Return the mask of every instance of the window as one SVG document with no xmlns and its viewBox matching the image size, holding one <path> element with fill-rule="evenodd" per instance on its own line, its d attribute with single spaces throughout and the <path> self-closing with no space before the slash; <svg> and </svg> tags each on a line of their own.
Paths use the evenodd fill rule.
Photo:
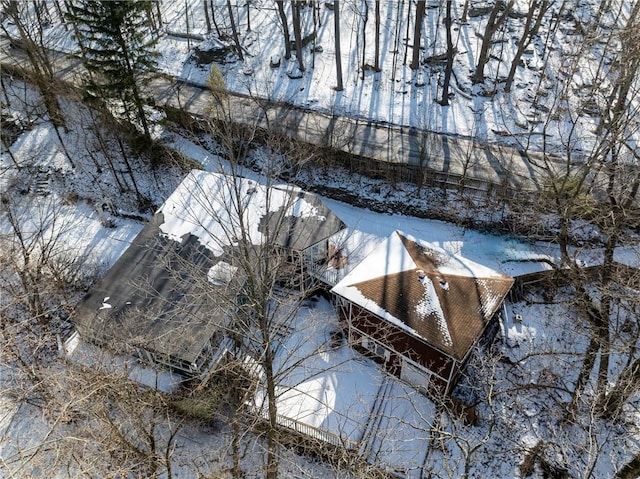
<svg viewBox="0 0 640 479">
<path fill-rule="evenodd" d="M 362 346 L 375 356 L 379 358 L 384 360 L 385 363 L 390 360 L 390 351 L 383 346 L 379 343 L 365 336 L 361 341 Z"/>
<path fill-rule="evenodd" d="M 402 360 L 401 379 L 413 386 L 419 388 L 429 389 L 429 385 L 431 381 L 431 373 L 421 368 L 405 359 Z"/>
</svg>

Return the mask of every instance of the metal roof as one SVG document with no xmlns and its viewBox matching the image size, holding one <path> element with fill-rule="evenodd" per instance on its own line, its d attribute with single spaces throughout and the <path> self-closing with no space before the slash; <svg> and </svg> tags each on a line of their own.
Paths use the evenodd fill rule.
<svg viewBox="0 0 640 479">
<path fill-rule="evenodd" d="M 76 325 L 81 334 L 103 343 L 138 346 L 167 358 L 191 364 L 197 360 L 212 338 L 225 325 L 228 309 L 233 306 L 244 280 L 243 272 L 237 270 L 239 239 L 230 224 L 240 223 L 234 215 L 247 215 L 242 219 L 259 233 L 248 237 L 248 242 L 268 238 L 276 245 L 290 249 L 303 250 L 339 231 L 345 225 L 314 195 L 287 188 L 269 189 L 249 180 L 199 171 L 192 171 L 114 265 L 80 303 L 75 312 Z M 246 254 L 256 254 L 264 245 L 252 243 Z M 238 209 L 233 194 L 241 194 L 245 210 Z M 216 234 L 228 234 L 223 238 L 215 238 Z M 265 198 L 276 199 L 276 203 L 269 203 Z"/>
</svg>

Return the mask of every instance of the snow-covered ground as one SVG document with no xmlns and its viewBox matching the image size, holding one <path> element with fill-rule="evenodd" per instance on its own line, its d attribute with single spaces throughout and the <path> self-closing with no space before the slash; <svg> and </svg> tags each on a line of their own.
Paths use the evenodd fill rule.
<svg viewBox="0 0 640 479">
<path fill-rule="evenodd" d="M 327 346 L 337 326 L 337 317 L 330 304 L 324 300 L 311 301 L 299 312 L 293 334 L 286 340 L 307 360 L 282 379 L 278 413 L 358 446 L 361 453 L 381 466 L 416 477 L 422 469 L 445 477 L 460 474 L 467 453 L 477 444 L 485 444 L 468 454 L 476 476 L 518 477 L 523 454 L 538 441 L 570 432 L 552 423 L 558 412 L 557 398 L 545 389 L 529 389 L 525 385 L 545 381 L 555 384 L 571 384 L 577 371 L 575 354 L 586 347 L 587 338 L 580 330 L 570 298 L 551 303 L 532 293 L 523 301 L 509 305 L 510 317 L 504 325 L 498 349 L 509 362 L 495 362 L 493 373 L 480 375 L 499 392 L 490 405 L 479 407 L 480 426 L 466 426 L 458 421 L 435 422 L 439 416 L 433 403 L 413 389 L 384 374 L 379 367 L 344 344 L 331 348 Z M 483 233 L 443 222 L 395 214 L 376 213 L 328 198 L 322 199 L 348 226 L 348 238 L 353 249 L 360 244 L 361 256 L 381 243 L 391 232 L 400 229 L 441 248 L 507 274 L 516 275 L 547 267 L 541 263 L 517 261 L 526 258 L 557 259 L 555 246 L 548 244 L 530 244 L 514 238 Z M 73 204 L 60 206 L 60 242 L 85 256 L 100 259 L 103 267 L 109 267 L 143 225 L 138 221 L 113 214 L 114 223 L 105 223 L 91 193 L 90 182 L 83 186 L 81 146 L 72 149 L 79 172 L 62 184 L 70 189 L 78 181 L 84 198 Z M 639 439 L 627 429 L 618 431 L 598 422 L 591 430 L 586 422 L 571 429 L 576 447 L 562 454 L 576 454 L 576 470 L 582 466 L 580 450 L 590 444 L 597 477 L 606 478 L 628 455 L 617 449 L 634 450 L 633 442 Z M 3 457 L 14 458 L 16 444 L 22 444 L 25 437 L 37 438 L 46 433 L 47 423 L 28 422 L 23 416 L 33 414 L 29 408 L 17 409 L 4 399 L 3 404 Z M 45 169 L 49 161 L 57 161 L 57 140 L 53 134 L 39 134 L 40 142 L 18 140 L 11 148 L 14 158 L 26 161 L 37 151 L 42 152 L 35 161 L 39 168 Z M 214 431 L 210 437 L 197 428 L 186 427 L 181 430 L 176 462 L 205 447 L 219 452 L 220 444 Z M 174 137 L 173 146 L 214 170 L 221 164 L 219 158 L 186 140 Z M 50 179 L 50 192 L 38 198 L 60 205 L 59 182 Z M 138 188 L 150 192 L 152 187 L 144 173 L 138 172 Z M 311 476 L 328 478 L 332 473 L 314 464 Z M 247 456 L 247 468 L 257 467 L 259 454 Z M 190 478 L 192 470 L 183 465 L 175 469 Z M 25 215 L 39 202 L 25 203 Z M 10 159 L 3 155 L 3 165 L 11 171 Z M 165 178 L 164 184 L 173 185 L 179 178 Z M 439 447 L 431 448 L 435 436 L 440 442 Z M 282 357 L 283 365 L 297 358 Z M 50 127 L 43 123 L 37 126 L 44 132 Z M 522 316 L 522 323 L 513 320 L 516 314 Z M 107 190 L 98 190 L 99 198 Z M 2 179 L 12 179 L 8 172 Z"/>
<path fill-rule="evenodd" d="M 526 453 L 540 441 L 547 445 L 547 453 L 578 477 L 608 478 L 638 450 L 640 417 L 633 401 L 620 423 L 612 424 L 586 412 L 571 423 L 563 423 L 564 412 L 588 339 L 573 297 L 562 289 L 553 301 L 545 300 L 541 291 L 531 290 L 524 299 L 511 304 L 494 354 L 465 385 L 486 401 L 478 403 L 479 426 L 444 419 L 440 423 L 434 403 L 407 386 L 383 374 L 378 366 L 343 345 L 332 349 L 325 346 L 338 321 L 333 310 L 323 299 L 305 306 L 296 320 L 299 326 L 289 340 L 317 352 L 282 381 L 279 412 L 344 439 L 363 442 L 363 451 L 370 460 L 415 477 L 421 469 L 440 477 L 461 477 L 466 458 L 473 477 L 522 478 L 519 467 Z M 341 2 L 345 91 L 335 92 L 332 13 L 321 3 L 318 43 L 324 47 L 310 68 L 311 52 L 304 50 L 308 68 L 300 80 L 287 77 L 288 63 L 272 69 L 268 62 L 274 51 L 281 51 L 282 36 L 274 3 L 258 0 L 252 2 L 252 32 L 248 32 L 244 7 L 234 4 L 247 61 L 233 61 L 219 66 L 227 87 L 239 92 L 252 93 L 314 109 L 493 140 L 504 130 L 522 133 L 537 128 L 531 97 L 542 78 L 538 45 L 526 59 L 527 68 L 519 69 L 514 97 L 480 95 L 468 81 L 484 20 L 471 19 L 468 27 L 456 30 L 460 49 L 456 62 L 458 77 L 451 106 L 442 108 L 436 101 L 442 71 L 423 67 L 426 86 L 416 86 L 417 74 L 401 64 L 394 68 L 393 48 L 405 48 L 399 34 L 386 30 L 381 74 L 358 70 L 360 11 L 356 2 Z M 124 162 L 114 153 L 115 173 L 96 166 L 106 164 L 105 151 L 118 152 L 117 146 L 101 150 L 92 129 L 96 127 L 86 109 L 65 101 L 66 117 L 76 119 L 61 133 L 71 157 L 67 157 L 51 125 L 42 115 L 26 114 L 13 105 L 11 113 L 23 118 L 28 127 L 11 146 L 12 155 L 24 168 L 18 172 L 8 153 L 0 155 L 0 189 L 4 192 L 18 184 L 30 201 L 19 205 L 24 226 L 37 229 L 45 219 L 45 237 L 57 236 L 64 248 L 104 269 L 114 262 L 141 228 L 136 196 Z M 349 227 L 350 254 L 364 256 L 396 229 L 509 275 L 525 274 L 548 266 L 528 259 L 558 259 L 554 244 L 530 244 L 514 238 L 486 234 L 447 223 L 403 215 L 377 213 L 328 198 L 322 199 Z M 34 452 L 39 440 L 47 439 L 51 423 L 35 405 L 20 406 L 0 393 L 0 477 L 13 469 L 18 451 Z M 176 451 L 174 477 L 194 477 L 194 462 L 204 470 L 225 454 L 218 431 L 189 426 L 182 429 Z M 199 67 L 189 59 L 191 48 L 211 43 L 163 34 L 159 43 L 162 70 L 192 82 L 205 83 L 210 66 Z M 150 169 L 135 161 L 136 188 L 158 207 L 182 179 L 179 168 Z M 187 33 L 184 5 L 191 9 L 189 33 L 207 34 L 200 1 L 161 2 L 166 31 Z M 173 133 L 173 146 L 214 172 L 225 169 L 218 156 Z M 442 52 L 442 31 L 434 9 L 427 9 L 425 55 Z M 332 477 L 338 473 L 299 456 L 286 474 L 304 477 Z M 554 43 L 565 44 L 545 66 L 547 73 L 558 69 L 562 55 L 576 46 L 573 34 L 560 33 Z M 254 472 L 260 467 L 260 439 L 248 438 L 253 447 L 245 459 L 245 469 Z M 390 23 L 406 14 L 407 2 L 387 2 L 384 12 Z M 631 247 L 618 252 L 621 261 L 638 265 L 638 249 Z M 70 49 L 70 33 L 55 25 L 60 48 Z M 490 61 L 487 78 L 504 73 L 505 62 Z M 353 179 L 342 175 L 328 185 L 346 189 Z M 574 16 L 586 15 L 591 2 L 576 2 Z M 17 96 L 34 99 L 28 86 L 16 83 Z M 2 368 L 1 380 L 10 381 L 12 372 Z M 221 19 L 226 3 L 214 2 Z M 367 25 L 367 38 L 372 38 L 372 18 Z M 8 232 L 8 224 L 1 222 L 0 233 Z M 588 265 L 590 252 L 580 251 Z M 613 357 L 612 368 L 619 367 L 619 358 Z M 377 403 L 378 394 L 384 394 L 385 403 Z M 564 128 L 560 122 L 552 127 L 559 131 Z M 545 477 L 538 467 L 536 477 Z M 593 124 L 582 124 L 586 132 Z"/>
<path fill-rule="evenodd" d="M 473 85 L 470 78 L 476 63 L 488 14 L 463 17 L 464 2 L 453 2 L 453 43 L 457 49 L 449 106 L 440 106 L 443 63 L 422 64 L 417 70 L 410 70 L 415 12 L 414 2 L 390 1 L 381 3 L 380 72 L 362 68 L 364 64 L 373 65 L 375 27 L 373 2 L 342 0 L 340 4 L 341 54 L 344 76 L 344 91 L 335 92 L 336 78 L 334 11 L 321 2 L 317 3 L 317 24 L 314 30 L 312 8 L 306 5 L 301 11 L 303 36 L 316 32 L 317 39 L 302 50 L 306 69 L 300 78 L 291 79 L 288 74 L 297 69 L 295 55 L 288 62 L 284 58 L 282 26 L 275 4 L 268 1 L 251 2 L 249 14 L 243 5 L 233 4 L 239 38 L 244 54 L 244 62 L 229 54 L 226 63 L 217 65 L 229 90 L 330 113 L 501 142 L 531 141 L 537 146 L 564 148 L 562 142 L 571 127 L 570 117 L 546 117 L 550 109 L 554 110 L 563 80 L 559 72 L 569 70 L 571 61 L 582 56 L 579 68 L 569 85 L 570 101 L 564 108 L 577 109 L 588 94 L 584 87 L 593 84 L 594 69 L 589 68 L 589 62 L 597 63 L 600 45 L 595 45 L 592 51 L 584 52 L 585 41 L 572 24 L 592 21 L 596 7 L 589 2 L 552 3 L 536 37 L 523 56 L 522 65 L 517 69 L 514 87 L 510 93 L 502 93 L 501 85 L 508 72 L 514 51 L 504 45 L 516 45 L 530 3 L 523 0 L 515 1 L 513 14 L 497 37 L 494 55 L 487 64 L 485 84 Z M 205 41 L 189 40 L 170 35 L 161 37 L 158 48 L 162 53 L 161 68 L 174 76 L 203 85 L 210 73 L 210 65 L 196 65 L 190 53 L 195 46 L 205 51 L 221 45 L 214 33 L 208 34 L 202 4 L 193 0 L 186 6 L 179 2 L 162 2 L 166 32 L 199 34 Z M 443 8 L 436 2 L 428 2 L 422 33 L 421 61 L 446 52 Z M 612 28 L 624 19 L 629 5 L 624 2 L 614 2 L 604 23 Z M 578 125 L 581 144 L 574 146 L 588 150 L 590 131 L 595 123 L 594 118 L 582 117 Z M 226 6 L 221 2 L 214 2 L 222 31 L 231 34 Z M 564 14 L 566 24 L 559 28 L 555 20 L 563 15 L 561 9 L 571 10 L 573 17 Z M 285 1 L 285 10 L 292 30 L 290 5 Z M 282 60 L 279 67 L 270 67 L 272 57 Z M 484 7 L 486 2 L 472 2 L 471 9 Z M 619 7 L 624 14 L 616 20 Z M 319 45 L 323 51 L 313 52 Z"/>
<path fill-rule="evenodd" d="M 496 34 L 482 84 L 474 84 L 471 79 L 477 62 L 491 2 L 452 2 L 453 44 L 457 51 L 454 62 L 450 105 L 440 105 L 444 66 L 443 61 L 427 62 L 447 52 L 442 3 L 428 1 L 422 31 L 419 69 L 411 70 L 415 13 L 414 1 L 381 1 L 379 72 L 373 72 L 375 27 L 374 1 L 342 0 L 340 4 L 341 55 L 344 91 L 336 91 L 335 31 L 333 2 L 305 2 L 301 10 L 302 37 L 316 34 L 316 39 L 303 48 L 304 72 L 297 72 L 295 48 L 290 60 L 284 60 L 283 27 L 275 4 L 270 0 L 255 0 L 245 3 L 216 0 L 207 3 L 209 15 L 214 17 L 215 23 L 208 32 L 203 1 L 198 0 L 164 1 L 158 2 L 162 23 L 157 46 L 160 70 L 177 78 L 205 86 L 214 64 L 229 90 L 328 113 L 458 135 L 563 154 L 568 145 L 578 153 L 590 150 L 599 118 L 590 112 L 594 104 L 605 101 L 620 47 L 618 33 L 628 20 L 631 2 L 616 0 L 603 10 L 598 27 L 590 25 L 597 17 L 599 2 L 551 2 L 537 33 L 524 51 L 510 92 L 502 91 L 524 24 L 530 1 L 517 0 L 503 27 Z M 52 49 L 71 52 L 77 49 L 70 32 L 54 20 L 43 30 L 45 40 Z M 228 4 L 233 12 L 244 61 L 234 54 Z M 217 57 L 216 64 L 196 62 L 196 49 Z M 292 40 L 293 25 L 290 1 L 283 3 Z M 595 41 L 583 32 L 593 30 L 600 41 Z M 15 32 L 15 26 L 5 21 L 8 32 Z M 279 60 L 279 66 L 271 67 L 271 59 Z M 603 64 L 612 68 L 608 76 Z"/>
</svg>

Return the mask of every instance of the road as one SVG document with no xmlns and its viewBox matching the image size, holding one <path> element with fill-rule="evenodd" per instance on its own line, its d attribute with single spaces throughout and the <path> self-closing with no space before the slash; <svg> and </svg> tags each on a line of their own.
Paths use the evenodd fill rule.
<svg viewBox="0 0 640 479">
<path fill-rule="evenodd" d="M 318 146 L 336 148 L 347 153 L 394 164 L 406 164 L 423 168 L 436 179 L 455 182 L 462 178 L 484 184 L 505 185 L 516 191 L 537 191 L 543 186 L 545 174 L 541 169 L 534 167 L 526 156 L 515 148 L 482 144 L 476 141 L 411 128 L 379 124 L 345 117 L 333 116 L 310 110 L 304 110 L 287 105 L 273 104 L 261 107 L 255 99 L 231 94 L 225 100 L 233 120 L 239 123 L 272 130 Z M 211 116 L 212 95 L 209 91 L 197 86 L 184 83 L 170 85 L 158 80 L 152 87 L 158 103 L 184 109 L 195 115 Z"/>
<path fill-rule="evenodd" d="M 225 100 L 232 119 L 239 124 L 269 129 L 317 146 L 336 148 L 347 153 L 392 164 L 406 164 L 422 169 L 426 177 L 456 185 L 463 178 L 468 186 L 502 185 L 513 191 L 536 191 L 542 188 L 546 174 L 542 169 L 534 167 L 525 154 L 515 148 L 484 144 L 474 140 L 392 125 L 383 125 L 351 118 L 327 115 L 316 111 L 296 108 L 290 105 L 278 104 L 259 105 L 256 100 L 230 92 Z M 211 115 L 211 93 L 207 88 L 174 80 L 156 79 L 149 85 L 157 104 L 183 109 L 194 115 L 206 117 Z M 58 77 L 77 86 L 84 73 L 79 59 L 54 51 L 52 55 Z M 27 61 L 22 51 L 11 47 L 8 39 L 1 37 L 0 42 L 0 65 L 26 65 Z"/>
</svg>

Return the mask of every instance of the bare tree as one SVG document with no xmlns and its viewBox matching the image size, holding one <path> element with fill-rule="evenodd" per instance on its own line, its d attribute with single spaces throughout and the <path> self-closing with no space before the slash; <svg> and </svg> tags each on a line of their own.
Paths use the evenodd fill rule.
<svg viewBox="0 0 640 479">
<path fill-rule="evenodd" d="M 335 45 L 335 50 L 336 70 L 337 80 L 336 91 L 341 91 L 345 88 L 343 86 L 342 67 L 341 51 L 340 40 L 340 18 L 339 13 L 340 11 L 339 0 L 334 1 L 334 23 Z"/>
<path fill-rule="evenodd" d="M 218 196 L 227 197 L 226 204 L 222 209 L 205 185 L 194 184 L 193 196 L 201 199 L 195 204 L 185 204 L 186 221 L 195 221 L 203 216 L 196 210 L 204 210 L 209 218 L 222 223 L 227 216 L 233 218 L 223 234 L 211 232 L 210 240 L 217 244 L 227 252 L 227 262 L 237 269 L 236 275 L 243 283 L 239 308 L 237 296 L 232 294 L 227 298 L 221 297 L 219 292 L 213 291 L 219 302 L 222 298 L 230 318 L 227 328 L 229 336 L 235 339 L 237 363 L 243 365 L 245 378 L 251 384 L 257 382 L 265 400 L 256 401 L 254 413 L 263 421 L 265 433 L 266 447 L 265 476 L 272 478 L 278 477 L 281 442 L 281 431 L 277 401 L 281 378 L 294 366 L 288 363 L 283 369 L 281 363 L 284 344 L 282 334 L 290 329 L 302 300 L 299 292 L 294 295 L 279 293 L 282 282 L 300 285 L 302 280 L 300 266 L 289 264 L 288 254 L 281 249 L 276 240 L 286 226 L 285 216 L 271 218 L 274 220 L 262 226 L 262 238 L 258 241 L 249 220 L 248 214 L 252 207 L 246 202 L 247 194 L 247 182 L 236 175 L 242 168 L 242 158 L 238 157 L 231 167 L 234 174 L 223 180 Z M 289 200 L 283 205 L 278 204 L 278 198 L 282 193 L 270 186 L 279 165 L 266 165 L 268 173 L 264 178 L 269 186 L 264 189 L 265 211 L 291 207 Z M 287 350 L 290 357 L 296 357 L 295 348 Z M 299 343 L 296 348 L 304 346 Z M 263 186 L 255 185 L 262 190 Z"/>
<path fill-rule="evenodd" d="M 242 47 L 240 43 L 236 25 L 235 17 L 233 11 L 231 0 L 227 0 L 227 8 L 231 25 L 233 37 L 236 49 L 236 52 L 241 61 L 244 61 L 244 55 L 243 57 Z"/>
<path fill-rule="evenodd" d="M 61 146 L 70 164 L 74 167 L 74 162 L 66 148 L 64 140 L 58 128 L 66 128 L 66 124 L 63 111 L 60 104 L 59 97 L 65 90 L 63 83 L 56 78 L 55 73 L 54 63 L 50 56 L 52 52 L 47 48 L 40 10 L 37 5 L 31 10 L 29 3 L 10 0 L 3 0 L 2 5 L 5 12 L 11 19 L 18 31 L 20 47 L 28 59 L 29 66 L 24 72 L 24 76 L 37 87 L 41 95 L 48 114 L 52 122 Z M 6 30 L 5 25 L 0 25 L 7 37 L 12 38 L 11 33 Z"/>
<path fill-rule="evenodd" d="M 589 337 L 582 358 L 570 401 L 570 416 L 589 406 L 588 401 L 598 400 L 602 415 L 615 417 L 630 397 L 630 381 L 635 375 L 637 353 L 630 341 L 622 341 L 617 317 L 632 304 L 633 276 L 618 274 L 621 267 L 616 261 L 616 251 L 630 240 L 632 231 L 638 223 L 637 204 L 640 185 L 637 167 L 638 155 L 629 142 L 631 138 L 636 138 L 640 130 L 636 117 L 637 103 L 637 78 L 640 62 L 636 46 L 638 31 L 637 15 L 639 7 L 636 2 L 627 18 L 614 11 L 609 13 L 613 27 L 600 25 L 599 17 L 604 12 L 596 12 L 587 36 L 578 36 L 576 44 L 568 46 L 564 65 L 566 78 L 559 79 L 555 95 L 544 101 L 549 110 L 540 131 L 543 154 L 553 151 L 554 155 L 532 155 L 529 161 L 534 168 L 544 171 L 548 179 L 544 193 L 536 197 L 538 210 L 553 214 L 556 219 L 555 238 L 560 247 L 564 272 L 559 273 L 575 288 L 575 301 L 589 330 Z M 582 239 L 586 227 L 591 228 L 594 234 L 592 241 L 602 248 L 602 254 L 598 261 L 599 275 L 595 278 L 587 274 L 574 246 Z M 583 74 L 578 66 L 584 57 L 596 58 L 589 88 L 581 88 L 575 85 L 575 77 Z M 547 134 L 559 117 L 566 119 L 568 127 L 562 131 L 562 151 L 552 142 Z M 597 127 L 588 133 L 587 147 L 580 149 L 577 145 L 584 140 L 586 133 L 582 126 L 587 117 L 595 117 Z M 625 367 L 613 376 L 612 351 L 625 358 Z M 599 37 L 599 42 L 590 41 L 591 36 Z M 572 95 L 577 96 L 577 101 L 570 101 Z"/>
<path fill-rule="evenodd" d="M 287 379 L 298 366 L 318 350 L 308 351 L 308 335 L 294 326 L 305 292 L 314 282 L 305 272 L 306 264 L 300 251 L 287 247 L 285 243 L 302 241 L 314 231 L 295 228 L 290 211 L 298 207 L 301 196 L 294 187 L 276 186 L 280 178 L 294 174 L 309 158 L 303 154 L 296 158 L 287 157 L 281 150 L 296 151 L 294 143 L 274 135 L 261 134 L 259 138 L 267 144 L 261 151 L 250 151 L 249 146 L 258 137 L 255 128 L 235 125 L 227 97 L 218 78 L 212 75 L 210 82 L 213 95 L 211 120 L 208 125 L 210 133 L 220 142 L 228 161 L 223 174 L 191 181 L 180 188 L 188 188 L 187 201 L 178 200 L 175 213 L 185 225 L 195 225 L 204 232 L 203 241 L 211 246 L 224 261 L 220 266 L 234 270 L 231 286 L 213 287 L 209 275 L 188 279 L 193 288 L 198 288 L 198 297 L 205 297 L 224 312 L 218 327 L 233 343 L 227 377 L 238 377 L 228 385 L 234 388 L 232 410 L 229 418 L 234 432 L 231 447 L 234 474 L 239 475 L 240 437 L 254 427 L 263 434 L 265 443 L 265 477 L 278 477 L 285 438 L 282 431 L 282 420 L 278 412 L 278 398 L 287 384 Z M 189 255 L 171 255 L 166 264 L 167 271 L 177 282 L 184 281 L 184 272 L 195 269 Z M 249 166 L 256 170 L 259 181 L 249 180 L 243 177 Z M 152 285 L 141 284 L 140 289 L 155 294 Z M 166 299 L 157 297 L 160 304 Z"/>
<path fill-rule="evenodd" d="M 484 82 L 484 69 L 489 58 L 494 35 L 504 23 L 508 17 L 509 13 L 513 7 L 514 1 L 510 0 L 505 4 L 505 0 L 496 0 L 488 19 L 482 39 L 481 49 L 478 58 L 474 74 L 472 76 L 473 83 L 480 83 Z"/>
<path fill-rule="evenodd" d="M 422 28 L 426 7 L 426 0 L 418 0 L 416 6 L 414 29 L 413 36 L 413 45 L 412 60 L 409 67 L 413 70 L 417 70 L 420 65 L 420 48 L 422 32 Z"/>
<path fill-rule="evenodd" d="M 367 40 L 366 33 L 367 25 L 369 17 L 369 8 L 368 1 L 365 0 L 363 4 L 362 23 L 362 59 L 360 67 L 361 69 L 361 79 L 365 80 L 364 79 L 366 69 L 369 68 L 366 63 L 366 56 Z"/>
<path fill-rule="evenodd" d="M 551 5 L 550 0 L 531 0 L 525 21 L 523 32 L 518 42 L 518 46 L 510 67 L 504 89 L 508 93 L 511 89 L 517 67 L 525 50 L 539 30 L 545 15 Z"/>
<path fill-rule="evenodd" d="M 640 375 L 640 357 L 635 350 L 640 334 L 630 318 L 637 317 L 640 312 L 640 304 L 631 288 L 638 284 L 639 277 L 637 273 L 630 276 L 628 270 L 622 285 L 612 285 L 611 302 L 615 304 L 611 309 L 613 315 L 623 315 L 624 321 L 610 326 L 609 334 L 618 341 L 611 340 L 610 348 L 615 353 L 622 353 L 626 358 L 625 363 L 613 386 L 608 389 L 603 384 L 599 390 L 600 396 L 598 402 L 599 410 L 608 418 L 614 418 L 618 416 L 626 403 L 628 403 L 637 392 Z"/>
<path fill-rule="evenodd" d="M 640 4 L 636 3 L 628 22 L 620 33 L 620 61 L 614 71 L 617 76 L 609 94 L 601 118 L 600 137 L 593 152 L 599 164 L 598 169 L 600 175 L 593 181 L 602 196 L 594 220 L 604 239 L 604 255 L 602 265 L 601 283 L 598 288 L 600 297 L 596 299 L 584 292 L 581 293 L 588 315 L 593 320 L 594 334 L 589 349 L 599 354 L 598 380 L 596 390 L 604 395 L 609 381 L 609 364 L 611 343 L 610 322 L 613 304 L 617 299 L 614 294 L 614 284 L 617 280 L 612 273 L 615 269 L 614 253 L 624 236 L 623 224 L 637 224 L 638 219 L 636 207 L 640 182 L 640 174 L 634 166 L 638 159 L 637 154 L 629 144 L 627 139 L 638 134 L 640 129 L 635 117 L 634 103 L 638 93 L 633 86 L 640 64 L 640 54 L 635 46 L 639 38 L 640 24 L 636 16 L 640 10 Z M 621 390 L 614 389 L 609 398 L 616 397 L 618 393 L 628 388 L 628 376 L 633 376 L 636 364 L 632 361 L 620 376 L 618 384 Z M 604 400 L 603 405 L 608 414 L 615 414 L 628 397 L 621 393 L 621 400 Z M 580 392 L 581 386 L 591 369 L 593 355 L 587 355 L 576 390 Z"/>
<path fill-rule="evenodd" d="M 374 49 L 374 70 L 378 73 L 380 70 L 380 28 L 381 24 L 380 5 L 380 0 L 375 0 L 375 26 Z"/>
<path fill-rule="evenodd" d="M 442 91 L 442 97 L 440 103 L 444 106 L 449 105 L 449 90 L 450 82 L 453 70 L 453 64 L 455 53 L 452 37 L 452 1 L 447 0 L 446 5 L 446 15 L 445 20 L 447 48 L 447 59 L 445 69 L 445 74 Z"/>
<path fill-rule="evenodd" d="M 301 2 L 297 0 L 291 0 L 291 6 L 293 22 L 294 38 L 296 50 L 296 55 L 298 63 L 298 67 L 301 72 L 305 71 L 302 47 L 301 18 Z"/>
<path fill-rule="evenodd" d="M 286 14 L 284 7 L 284 0 L 277 0 L 276 2 L 281 23 L 283 30 L 284 41 L 285 47 L 285 59 L 290 59 L 291 55 L 290 35 L 289 30 L 288 22 Z"/>
<path fill-rule="evenodd" d="M 65 308 L 64 303 L 54 307 L 48 300 L 51 293 L 51 287 L 57 279 L 62 283 L 65 277 L 60 274 L 68 274 L 71 278 L 77 274 L 75 261 L 67 259 L 72 253 L 61 239 L 75 227 L 63 220 L 62 207 L 55 199 L 46 197 L 33 197 L 30 202 L 23 201 L 18 192 L 18 187 L 14 187 L 3 193 L 0 211 L 6 229 L 0 236 L 3 245 L 4 261 L 8 268 L 0 286 L 8 298 L 13 298 L 13 306 L 21 309 L 23 313 L 15 316 L 20 317 L 26 313 L 32 320 L 45 325 L 56 313 L 57 308 Z M 36 179 L 31 178 L 24 183 L 34 188 Z M 26 171 L 15 180 L 19 182 L 25 180 L 28 174 Z M 59 266 L 64 264 L 63 260 L 67 264 L 61 271 Z"/>
<path fill-rule="evenodd" d="M 211 21 L 209 13 L 208 0 L 203 0 L 203 7 L 204 15 L 207 27 L 207 33 L 210 33 L 212 29 L 211 25 Z"/>
</svg>

